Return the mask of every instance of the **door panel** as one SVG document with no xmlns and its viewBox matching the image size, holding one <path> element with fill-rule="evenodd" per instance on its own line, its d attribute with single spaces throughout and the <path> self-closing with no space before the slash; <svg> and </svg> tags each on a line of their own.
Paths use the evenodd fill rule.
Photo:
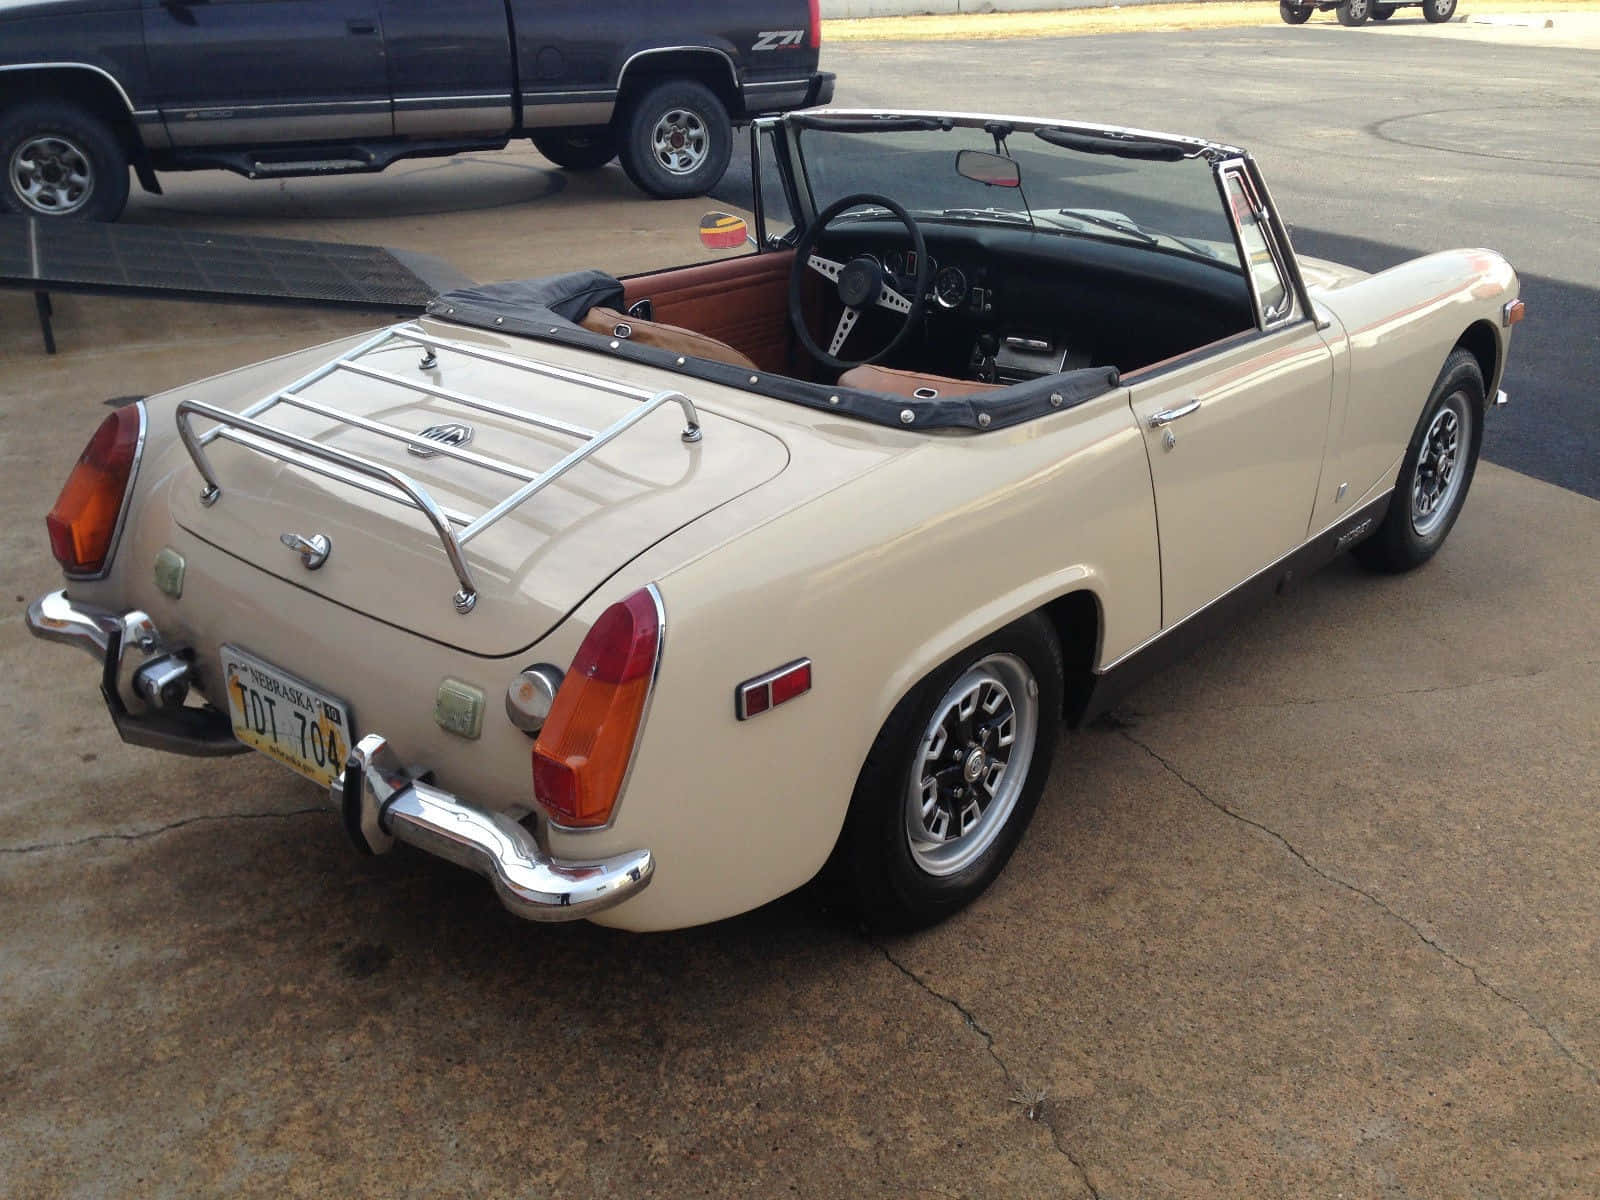
<svg viewBox="0 0 1600 1200">
<path fill-rule="evenodd" d="M 1302 322 L 1221 348 L 1217 353 L 1146 380 L 1132 380 L 1131 405 L 1145 438 L 1155 492 L 1162 562 L 1163 628 L 1181 621 L 1305 541 L 1321 471 L 1331 395 L 1331 354 L 1311 321 Z M 1152 425 L 1165 414 L 1172 414 L 1166 424 Z"/>
<path fill-rule="evenodd" d="M 381 12 L 395 114 L 395 132 L 401 136 L 442 137 L 457 134 L 506 134 L 513 126 L 511 45 L 503 0 L 382 0 Z"/>
<path fill-rule="evenodd" d="M 382 31 L 376 0 L 208 0 L 190 4 L 175 0 L 144 0 L 144 28 L 154 93 L 175 146 L 254 145 L 279 142 L 356 139 L 391 136 L 393 128 Z"/>
<path fill-rule="evenodd" d="M 624 280 L 626 306 L 649 298 L 654 320 L 688 328 L 722 341 L 750 357 L 763 371 L 789 371 L 790 339 L 787 291 L 793 252 L 777 251 L 637 276 Z"/>
</svg>

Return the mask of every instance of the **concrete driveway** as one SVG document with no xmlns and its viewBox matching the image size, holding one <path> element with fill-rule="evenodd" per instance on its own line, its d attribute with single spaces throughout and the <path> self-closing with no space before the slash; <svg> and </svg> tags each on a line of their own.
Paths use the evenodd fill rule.
<svg viewBox="0 0 1600 1200">
<path fill-rule="evenodd" d="M 1001 881 L 966 914 L 917 937 L 873 940 L 802 895 L 710 928 L 647 937 L 518 923 L 474 876 L 404 850 L 381 860 L 356 858 L 315 790 L 255 756 L 201 763 L 122 746 L 107 725 L 89 660 L 26 637 L 23 602 L 56 583 L 40 516 L 108 399 L 147 392 L 361 327 L 362 317 L 62 297 L 57 359 L 38 354 L 29 298 L 0 293 L 0 549 L 7 606 L 0 628 L 0 771 L 0 1196 L 253 1195 L 1592 1196 L 1600 1192 L 1600 602 L 1600 503 L 1575 491 L 1486 463 L 1446 551 L 1414 576 L 1377 579 L 1344 562 L 1309 580 L 1063 747 L 1033 827 Z M 632 197 L 616 171 L 560 184 L 530 151 L 279 188 L 204 176 L 175 180 L 169 199 L 137 201 L 132 219 L 393 244 L 442 256 L 481 278 L 594 264 L 634 270 L 699 257 L 693 222 L 703 204 L 653 205 Z M 1513 241 L 1541 276 L 1581 294 L 1586 260 L 1565 183 L 1530 183 L 1505 161 L 1461 165 L 1462 184 L 1429 192 L 1439 244 Z M 1262 46 L 1239 34 L 1216 40 L 1187 125 L 1223 135 Z M 1083 62 L 1146 55 L 1128 105 L 1156 105 L 1174 86 L 1159 65 L 1201 52 L 1182 35 L 1074 41 Z M 1407 245 L 1397 187 L 1362 206 L 1343 193 L 1309 217 L 1353 244 Z M 907 47 L 834 50 L 843 101 L 887 100 Z M 1505 57 L 1506 78 L 1543 73 L 1546 101 L 1593 114 L 1592 60 Z M 1298 86 L 1337 93 L 1372 87 L 1333 39 L 1291 42 Z M 1589 352 L 1566 325 L 1568 347 L 1534 355 L 1519 333 L 1519 378 L 1558 393 Z M 1283 120 L 1271 128 L 1277 197 L 1326 188 Z M 1022 73 L 986 88 L 967 78 L 947 103 L 1003 109 L 1030 85 Z M 1523 221 L 1493 237 L 1489 199 L 1511 193 Z M 1027 43 L 1039 88 L 1055 48 Z M 959 52 L 964 71 L 998 70 L 976 47 Z"/>
</svg>

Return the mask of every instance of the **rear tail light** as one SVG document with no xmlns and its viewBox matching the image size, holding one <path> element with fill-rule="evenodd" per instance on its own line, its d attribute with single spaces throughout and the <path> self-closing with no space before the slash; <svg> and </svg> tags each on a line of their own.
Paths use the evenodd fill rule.
<svg viewBox="0 0 1600 1200">
<path fill-rule="evenodd" d="M 558 825 L 577 828 L 597 828 L 609 824 L 633 754 L 660 655 L 664 620 L 658 593 L 652 587 L 637 591 L 604 611 L 584 639 L 556 695 L 531 754 L 535 799 Z"/>
<path fill-rule="evenodd" d="M 144 425 L 143 405 L 133 404 L 116 409 L 102 423 L 87 444 L 46 519 L 53 554 L 68 575 L 92 575 L 104 571 L 114 546 L 128 486 L 137 464 Z"/>
<path fill-rule="evenodd" d="M 808 25 L 808 46 L 812 49 L 820 49 L 821 43 L 821 29 L 820 0 L 810 0 L 809 4 Z"/>
</svg>

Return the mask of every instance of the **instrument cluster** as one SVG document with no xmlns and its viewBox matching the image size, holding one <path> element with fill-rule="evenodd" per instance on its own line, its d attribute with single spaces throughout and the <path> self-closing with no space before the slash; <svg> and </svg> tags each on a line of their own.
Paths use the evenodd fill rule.
<svg viewBox="0 0 1600 1200">
<path fill-rule="evenodd" d="M 980 308 L 989 304 L 985 289 L 974 289 L 965 273 L 955 265 L 942 265 L 930 255 L 929 262 L 931 285 L 928 298 L 941 308 L 952 311 L 960 308 L 971 299 L 979 299 L 977 293 L 982 293 Z M 916 278 L 920 266 L 914 248 L 891 253 L 884 262 L 885 268 L 902 288 L 908 287 Z"/>
</svg>

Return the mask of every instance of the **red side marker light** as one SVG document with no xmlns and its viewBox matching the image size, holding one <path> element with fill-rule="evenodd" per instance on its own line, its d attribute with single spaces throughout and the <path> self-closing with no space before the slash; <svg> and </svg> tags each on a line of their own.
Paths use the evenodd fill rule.
<svg viewBox="0 0 1600 1200">
<path fill-rule="evenodd" d="M 765 712 L 810 690 L 812 685 L 812 664 L 810 659 L 800 659 L 738 685 L 735 694 L 736 718 L 742 721 Z"/>
</svg>

